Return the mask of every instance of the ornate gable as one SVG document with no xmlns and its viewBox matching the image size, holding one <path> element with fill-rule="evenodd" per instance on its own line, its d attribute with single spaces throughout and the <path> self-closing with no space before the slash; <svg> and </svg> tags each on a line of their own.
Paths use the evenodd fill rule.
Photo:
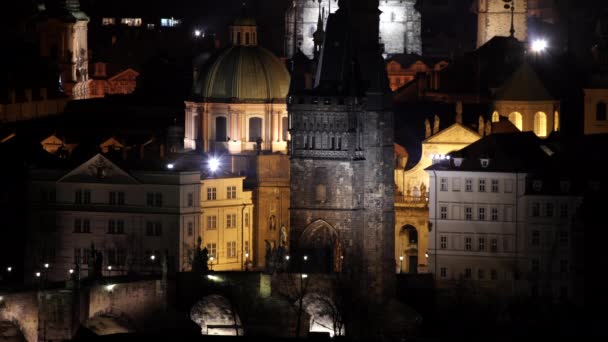
<svg viewBox="0 0 608 342">
<path fill-rule="evenodd" d="M 120 184 L 140 184 L 140 182 L 101 154 L 98 154 L 65 175 L 57 182 L 84 183 L 97 183 Z"/>
<path fill-rule="evenodd" d="M 452 143 L 458 143 L 469 144 L 480 139 L 481 137 L 478 133 L 458 123 L 456 123 L 423 141 L 423 144 Z"/>
</svg>

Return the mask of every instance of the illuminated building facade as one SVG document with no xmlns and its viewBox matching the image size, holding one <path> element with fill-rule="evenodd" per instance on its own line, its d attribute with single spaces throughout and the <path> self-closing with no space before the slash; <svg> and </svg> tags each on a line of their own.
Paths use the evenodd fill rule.
<svg viewBox="0 0 608 342">
<path fill-rule="evenodd" d="M 546 88 L 530 64 L 524 62 L 503 85 L 495 94 L 494 106 L 495 110 L 492 115 L 492 122 L 498 122 L 500 116 L 507 117 L 511 123 L 521 131 L 532 131 L 539 137 L 544 138 L 548 136 L 551 132 L 560 130 L 560 101 L 555 99 Z"/>
<path fill-rule="evenodd" d="M 429 219 L 432 227 L 429 237 L 429 268 L 435 276 L 438 288 L 452 288 L 463 285 L 481 293 L 487 292 L 502 295 L 544 296 L 563 299 L 572 297 L 573 280 L 573 253 L 574 219 L 582 199 L 577 181 L 569 177 L 565 171 L 562 175 L 552 156 L 556 153 L 531 132 L 519 133 L 493 134 L 459 151 L 450 154 L 450 159 L 439 160 L 427 169 L 431 182 Z"/>
<path fill-rule="evenodd" d="M 31 201 L 31 214 L 29 218 L 28 250 L 25 266 L 28 281 L 34 280 L 33 273 L 40 270 L 48 281 L 62 281 L 68 279 L 68 269 L 80 268 L 82 278 L 90 274 L 92 245 L 102 254 L 103 275 L 122 275 L 132 272 L 143 274 L 160 272 L 164 252 L 168 253 L 168 268 L 176 270 L 190 267 L 186 249 L 179 243 L 194 242 L 199 234 L 198 230 L 200 217 L 200 172 L 180 170 L 163 167 L 141 171 L 136 167 L 126 170 L 99 154 L 72 170 L 58 168 L 46 169 L 40 168 L 32 171 L 29 193 Z M 45 263 L 50 264 L 48 270 L 43 267 Z"/>
<path fill-rule="evenodd" d="M 421 29 L 421 15 L 415 7 L 416 0 L 382 0 L 379 5 L 380 14 L 379 31 L 380 43 L 384 45 L 384 54 L 389 55 L 406 53 L 411 54 L 422 54 Z M 296 0 L 288 9 L 285 15 L 285 51 L 288 58 L 294 57 L 294 48 L 299 49 L 309 58 L 314 58 L 314 34 L 317 30 L 319 19 L 325 24 L 329 15 L 338 9 L 339 0 Z"/>
<path fill-rule="evenodd" d="M 259 150 L 286 153 L 289 137 L 285 99 L 289 88 L 290 77 L 282 61 L 267 50 L 258 45 L 257 27 L 254 18 L 238 18 L 230 28 L 231 46 L 219 52 L 209 66 L 195 76 L 194 97 L 186 104 L 184 149 L 199 149 L 205 152 L 214 151 L 235 154 L 256 151 L 260 142 Z"/>
<path fill-rule="evenodd" d="M 107 70 L 107 63 L 99 62 L 94 63 L 94 75 L 85 81 L 77 83 L 74 87 L 73 92 L 73 98 L 77 100 L 81 99 L 100 98 L 110 95 L 115 95 L 119 94 L 124 95 L 134 93 L 137 83 L 138 72 L 130 68 L 118 72 L 112 75 L 108 75 Z"/>
<path fill-rule="evenodd" d="M 252 247 L 253 235 L 253 214 L 252 191 L 243 191 L 243 184 L 245 177 L 229 177 L 223 176 L 218 178 L 206 177 L 201 180 L 201 194 L 200 198 L 201 214 L 201 231 L 202 243 L 201 248 L 207 248 L 210 257 L 209 266 L 216 271 L 241 271 L 250 268 L 248 264 L 255 258 Z M 182 243 L 186 246 L 196 240 Z"/>
</svg>

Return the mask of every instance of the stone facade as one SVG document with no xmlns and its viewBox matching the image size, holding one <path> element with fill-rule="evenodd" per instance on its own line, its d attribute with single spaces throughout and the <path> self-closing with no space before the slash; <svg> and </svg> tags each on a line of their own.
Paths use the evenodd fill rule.
<svg viewBox="0 0 608 342">
<path fill-rule="evenodd" d="M 134 93 L 136 86 L 136 81 L 139 73 L 130 68 L 122 71 L 110 77 L 106 73 L 106 64 L 99 62 L 95 64 L 95 75 L 86 81 L 78 82 L 73 89 L 73 98 L 77 100 L 79 99 L 102 98 L 108 95 L 124 95 Z"/>
<path fill-rule="evenodd" d="M 476 0 L 475 7 L 478 17 L 477 49 L 495 36 L 509 36 L 511 25 L 511 10 L 503 7 L 505 3 L 501 0 Z M 519 41 L 527 41 L 527 0 L 513 0 L 514 4 L 513 26 L 515 31 L 514 35 Z"/>
<path fill-rule="evenodd" d="M 290 218 L 290 163 L 287 155 L 277 154 L 270 155 L 261 155 L 256 158 L 257 183 L 254 190 L 254 220 L 256 229 L 254 233 L 253 241 L 256 254 L 254 261 L 254 266 L 260 269 L 266 265 L 266 257 L 267 247 L 274 248 L 278 248 L 281 244 L 281 231 L 283 227 L 288 237 L 289 236 Z"/>
<path fill-rule="evenodd" d="M 547 137 L 551 132 L 560 130 L 560 120 L 559 116 L 560 108 L 560 101 L 494 101 L 495 113 L 501 116 L 507 117 L 511 123 L 521 131 L 533 131 L 538 137 Z"/>
<path fill-rule="evenodd" d="M 422 54 L 421 31 L 421 14 L 414 8 L 416 0 L 387 0 L 380 3 L 379 8 L 381 12 L 379 26 L 381 43 L 384 44 L 384 51 L 385 55 L 404 53 Z M 287 11 L 285 17 L 285 54 L 290 59 L 294 54 L 294 36 L 297 48 L 301 49 L 304 54 L 310 58 L 314 58 L 314 46 L 313 35 L 316 30 L 320 11 L 324 22 L 326 24 L 328 15 L 335 12 L 338 8 L 338 0 L 317 0 L 297 0 Z M 294 27 L 297 33 L 294 35 Z M 294 23 L 294 16 L 297 21 Z"/>
</svg>

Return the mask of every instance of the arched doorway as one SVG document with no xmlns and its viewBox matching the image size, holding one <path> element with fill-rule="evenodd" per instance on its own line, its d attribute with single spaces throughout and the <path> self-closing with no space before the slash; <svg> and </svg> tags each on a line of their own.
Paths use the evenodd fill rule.
<svg viewBox="0 0 608 342">
<path fill-rule="evenodd" d="M 306 259 L 302 265 L 302 271 L 312 273 L 316 272 L 321 273 L 328 273 L 340 270 L 339 260 L 341 255 L 337 230 L 324 220 L 317 220 L 307 226 L 300 238 L 298 245 L 300 254 L 303 260 L 306 255 Z"/>
<path fill-rule="evenodd" d="M 414 226 L 407 224 L 401 227 L 399 235 L 399 259 L 398 261 L 399 273 L 417 273 L 418 259 L 418 231 Z"/>
<path fill-rule="evenodd" d="M 190 319 L 200 326 L 202 335 L 238 336 L 244 336 L 244 331 L 239 315 L 234 311 L 234 307 L 228 299 L 220 295 L 214 294 L 204 297 L 191 308 L 190 315 Z"/>
</svg>

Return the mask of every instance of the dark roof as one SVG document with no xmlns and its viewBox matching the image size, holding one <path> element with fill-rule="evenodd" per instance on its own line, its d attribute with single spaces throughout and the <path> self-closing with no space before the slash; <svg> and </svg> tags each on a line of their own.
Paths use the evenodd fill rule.
<svg viewBox="0 0 608 342">
<path fill-rule="evenodd" d="M 537 74 L 529 63 L 523 62 L 515 72 L 505 82 L 502 87 L 497 90 L 495 97 L 497 100 L 518 101 L 551 101 L 555 98 L 550 94 Z"/>
<path fill-rule="evenodd" d="M 451 159 L 430 166 L 425 170 L 500 172 L 538 172 L 548 165 L 551 157 L 555 152 L 532 132 L 521 132 L 517 133 L 492 134 L 483 138 L 459 151 L 450 154 Z M 460 167 L 456 167 L 454 163 L 454 158 L 463 158 Z M 482 167 L 480 159 L 489 159 L 489 163 L 487 167 Z"/>
</svg>

